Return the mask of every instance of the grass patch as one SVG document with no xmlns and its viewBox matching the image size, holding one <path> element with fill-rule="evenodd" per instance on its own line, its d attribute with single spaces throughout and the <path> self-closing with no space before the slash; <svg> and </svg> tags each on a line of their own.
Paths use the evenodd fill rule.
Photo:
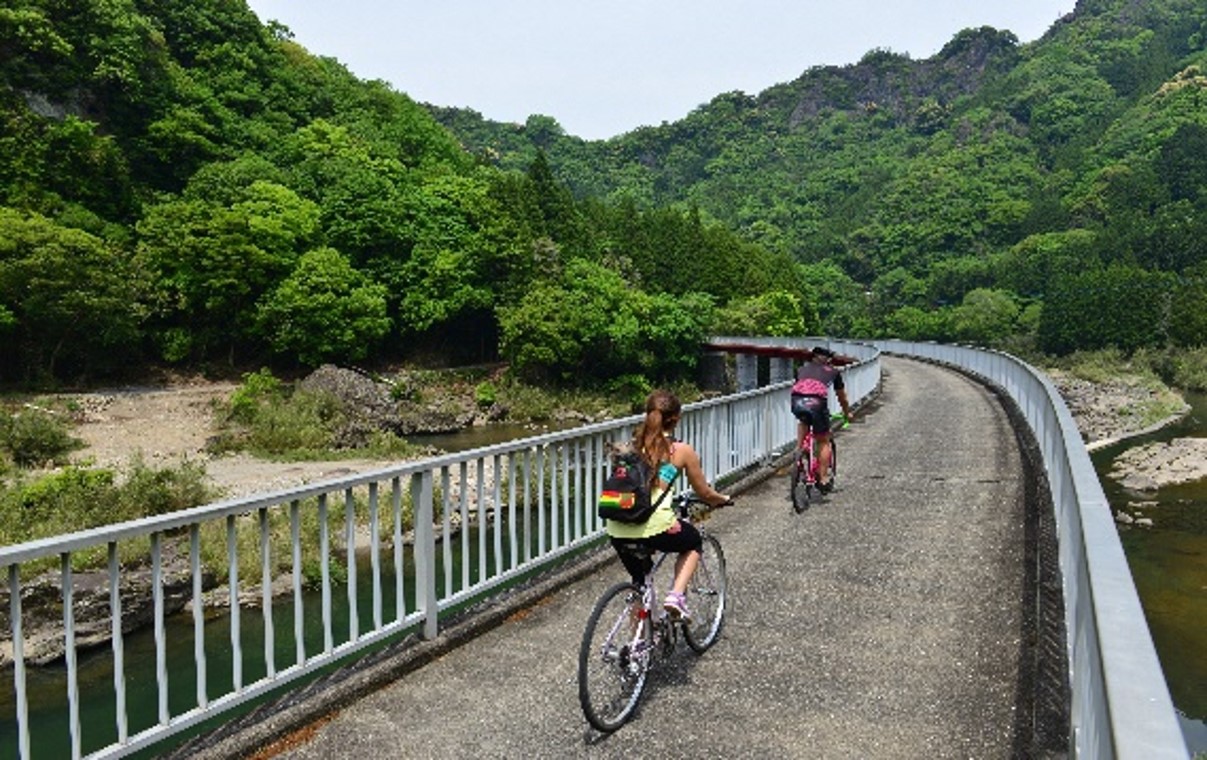
<svg viewBox="0 0 1207 760">
<path fill-rule="evenodd" d="M 1101 384 L 1117 380 L 1126 375 L 1133 375 L 1129 364 L 1118 349 L 1111 348 L 1097 351 L 1078 351 L 1063 357 L 1049 358 L 1047 362 L 1048 366 L 1060 369 L 1075 377 L 1089 382 Z"/>
<path fill-rule="evenodd" d="M 1138 352 L 1137 357 L 1144 362 L 1168 384 L 1181 389 L 1202 393 L 1207 392 L 1207 346 L 1193 349 L 1182 348 L 1148 352 Z"/>
<path fill-rule="evenodd" d="M 302 586 L 312 589 L 322 588 L 322 559 L 319 549 L 322 523 L 318 497 L 297 502 L 301 558 Z M 262 575 L 260 516 L 254 512 L 233 517 L 239 577 L 249 587 L 255 587 Z M 276 577 L 292 572 L 292 514 L 289 508 L 266 509 L 267 532 L 269 537 L 269 568 L 271 576 Z M 334 583 L 343 583 L 347 577 L 346 552 L 347 548 L 346 515 L 349 505 L 345 498 L 327 499 L 326 524 L 329 544 L 328 569 Z M 229 578 L 227 525 L 225 520 L 210 520 L 200 526 L 200 554 L 202 563 L 212 574 L 218 585 L 227 583 Z M 359 537 L 353 540 L 367 540 L 361 530 L 370 524 L 370 494 L 367 485 L 353 489 L 350 506 Z M 383 548 L 388 549 L 395 528 L 391 494 L 387 491 L 378 491 L 378 525 Z M 404 535 L 413 529 L 413 507 L 409 491 L 404 488 L 401 495 L 399 531 Z"/>
<path fill-rule="evenodd" d="M 1151 389 L 1164 389 L 1170 387 L 1196 392 L 1207 392 L 1207 347 L 1194 348 L 1140 349 L 1128 357 L 1117 349 L 1076 352 L 1064 357 L 1044 357 L 1042 364 L 1064 370 L 1076 377 L 1092 382 L 1101 383 L 1123 380 Z"/>
<path fill-rule="evenodd" d="M 1166 373 L 1161 370 L 1170 357 L 1169 352 L 1140 350 L 1129 357 L 1114 348 L 1105 350 L 1077 352 L 1057 359 L 1047 358 L 1047 367 L 1058 369 L 1074 377 L 1102 387 L 1106 393 L 1114 393 L 1127 401 L 1117 405 L 1122 425 L 1126 430 L 1140 430 L 1167 419 L 1185 410 L 1185 400 L 1166 378 Z"/>
<path fill-rule="evenodd" d="M 306 461 L 357 458 L 403 458 L 416 455 L 426 450 L 386 430 L 363 430 L 354 436 L 348 434 L 351 427 L 350 412 L 335 396 L 327 393 L 296 389 L 272 376 L 268 369 L 245 375 L 244 382 L 214 411 L 219 420 L 220 432 L 207 447 L 210 452 L 218 454 L 242 450 L 260 458 L 278 461 Z"/>
<path fill-rule="evenodd" d="M 336 460 L 343 458 L 399 459 L 426 455 L 428 447 L 411 443 L 387 429 L 373 429 L 331 393 L 296 388 L 273 377 L 266 369 L 245 376 L 242 384 L 216 411 L 220 432 L 207 448 L 214 454 L 239 451 L 275 461 Z M 374 378 L 389 387 L 386 396 L 400 405 L 459 417 L 496 410 L 508 422 L 542 424 L 573 417 L 595 421 L 631 415 L 640 412 L 650 385 L 639 378 L 625 378 L 601 389 L 546 388 L 524 384 L 491 367 L 442 370 L 407 370 Z M 701 397 L 693 385 L 674 388 L 686 404 Z"/>
<path fill-rule="evenodd" d="M 211 501 L 215 495 L 205 483 L 205 470 L 200 464 L 185 463 L 177 467 L 154 469 L 136 459 L 123 473 L 113 469 L 70 466 L 53 473 L 37 476 L 21 473 L 0 483 L 0 545 L 16 544 L 194 507 Z M 73 554 L 73 568 L 81 570 L 101 566 L 105 561 L 105 546 Z M 57 565 L 58 557 L 49 557 L 22 567 L 23 571 L 37 573 Z M 123 561 L 133 561 L 147 555 L 145 550 L 123 549 Z"/>
</svg>

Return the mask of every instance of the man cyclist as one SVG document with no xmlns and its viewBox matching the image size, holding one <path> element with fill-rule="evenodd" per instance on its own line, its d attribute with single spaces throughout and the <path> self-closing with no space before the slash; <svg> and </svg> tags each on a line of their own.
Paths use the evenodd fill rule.
<svg viewBox="0 0 1207 760">
<path fill-rule="evenodd" d="M 810 357 L 797 371 L 796 380 L 791 390 L 791 410 L 798 420 L 797 448 L 803 445 L 807 424 L 811 428 L 817 441 L 819 482 L 817 487 L 824 493 L 829 493 L 833 485 L 829 477 L 831 455 L 830 426 L 831 422 L 828 404 L 829 387 L 833 386 L 837 398 L 848 421 L 853 420 L 842 375 L 837 365 L 853 362 L 850 357 L 838 356 L 828 348 L 817 346 L 810 351 Z"/>
</svg>

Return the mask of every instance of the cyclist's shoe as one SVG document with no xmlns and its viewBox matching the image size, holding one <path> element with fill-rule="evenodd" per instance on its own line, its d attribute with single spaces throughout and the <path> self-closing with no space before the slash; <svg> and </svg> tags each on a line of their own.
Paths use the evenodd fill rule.
<svg viewBox="0 0 1207 760">
<path fill-rule="evenodd" d="M 672 591 L 667 594 L 663 604 L 664 608 L 671 618 L 677 620 L 691 620 L 691 615 L 686 605 L 686 599 L 682 593 Z"/>
<path fill-rule="evenodd" d="M 832 479 L 824 483 L 820 482 L 816 485 L 819 491 L 824 494 L 828 494 L 833 491 L 834 485 L 833 479 Z"/>
</svg>

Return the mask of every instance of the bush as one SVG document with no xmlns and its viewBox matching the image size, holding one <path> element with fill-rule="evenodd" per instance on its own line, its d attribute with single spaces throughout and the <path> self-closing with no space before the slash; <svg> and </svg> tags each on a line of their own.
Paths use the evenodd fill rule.
<svg viewBox="0 0 1207 760">
<path fill-rule="evenodd" d="M 175 468 L 154 469 L 144 464 L 140 458 L 131 463 L 131 469 L 125 480 L 117 490 L 116 499 L 118 519 L 124 520 L 169 513 L 201 505 L 210 501 L 215 495 L 205 483 L 205 469 L 202 463 L 186 462 Z"/>
<path fill-rule="evenodd" d="M 232 394 L 228 402 L 228 415 L 230 419 L 245 424 L 253 423 L 260 408 L 280 402 L 285 397 L 285 389 L 283 383 L 273 375 L 268 368 L 261 368 L 258 372 L 243 374 L 243 382 Z"/>
<path fill-rule="evenodd" d="M 338 400 L 330 394 L 304 391 L 294 392 L 266 368 L 245 375 L 243 383 L 232 394 L 227 404 L 225 413 L 226 427 L 208 447 L 213 452 L 247 450 L 258 455 L 276 458 L 308 458 L 332 449 L 332 433 L 342 412 Z"/>
<path fill-rule="evenodd" d="M 488 409 L 496 403 L 498 391 L 493 382 L 485 381 L 475 386 L 475 403 L 481 409 Z"/>
<path fill-rule="evenodd" d="M 1150 368 L 1167 384 L 1185 390 L 1199 392 L 1207 392 L 1207 347 L 1192 350 L 1182 349 L 1169 349 L 1158 352 L 1146 352 L 1138 355 L 1142 355 Z"/>
<path fill-rule="evenodd" d="M 204 484 L 204 469 L 200 464 L 186 463 L 176 468 L 153 469 L 135 460 L 123 479 L 114 469 L 71 466 L 51 474 L 19 482 L 0 489 L 0 544 L 17 543 L 185 509 L 207 503 L 214 496 Z"/>
<path fill-rule="evenodd" d="M 338 401 L 328 394 L 309 392 L 298 392 L 259 408 L 243 439 L 249 451 L 260 456 L 305 458 L 332 448 L 331 435 L 336 426 L 336 418 L 341 414 Z"/>
<path fill-rule="evenodd" d="M 57 465 L 66 464 L 68 454 L 84 447 L 84 442 L 70 434 L 67 422 L 60 417 L 49 412 L 34 408 L 28 408 L 18 414 L 8 415 L 0 423 L 0 446 L 17 466 L 29 468 L 50 464 Z"/>
<path fill-rule="evenodd" d="M 608 384 L 607 389 L 610 393 L 622 398 L 627 398 L 631 413 L 639 413 L 643 411 L 646 398 L 653 389 L 652 385 L 644 376 L 635 374 L 626 374 L 614 379 Z"/>
</svg>

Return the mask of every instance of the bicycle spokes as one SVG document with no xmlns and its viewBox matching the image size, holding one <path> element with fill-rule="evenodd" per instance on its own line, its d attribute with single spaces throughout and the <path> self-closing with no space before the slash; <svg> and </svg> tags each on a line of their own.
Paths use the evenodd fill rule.
<svg viewBox="0 0 1207 760">
<path fill-rule="evenodd" d="M 645 614 L 640 591 L 630 584 L 618 584 L 605 593 L 595 605 L 584 632 L 579 654 L 579 697 L 585 717 L 599 731 L 613 731 L 625 722 L 634 710 L 647 678 L 651 640 L 650 620 Z"/>
</svg>

